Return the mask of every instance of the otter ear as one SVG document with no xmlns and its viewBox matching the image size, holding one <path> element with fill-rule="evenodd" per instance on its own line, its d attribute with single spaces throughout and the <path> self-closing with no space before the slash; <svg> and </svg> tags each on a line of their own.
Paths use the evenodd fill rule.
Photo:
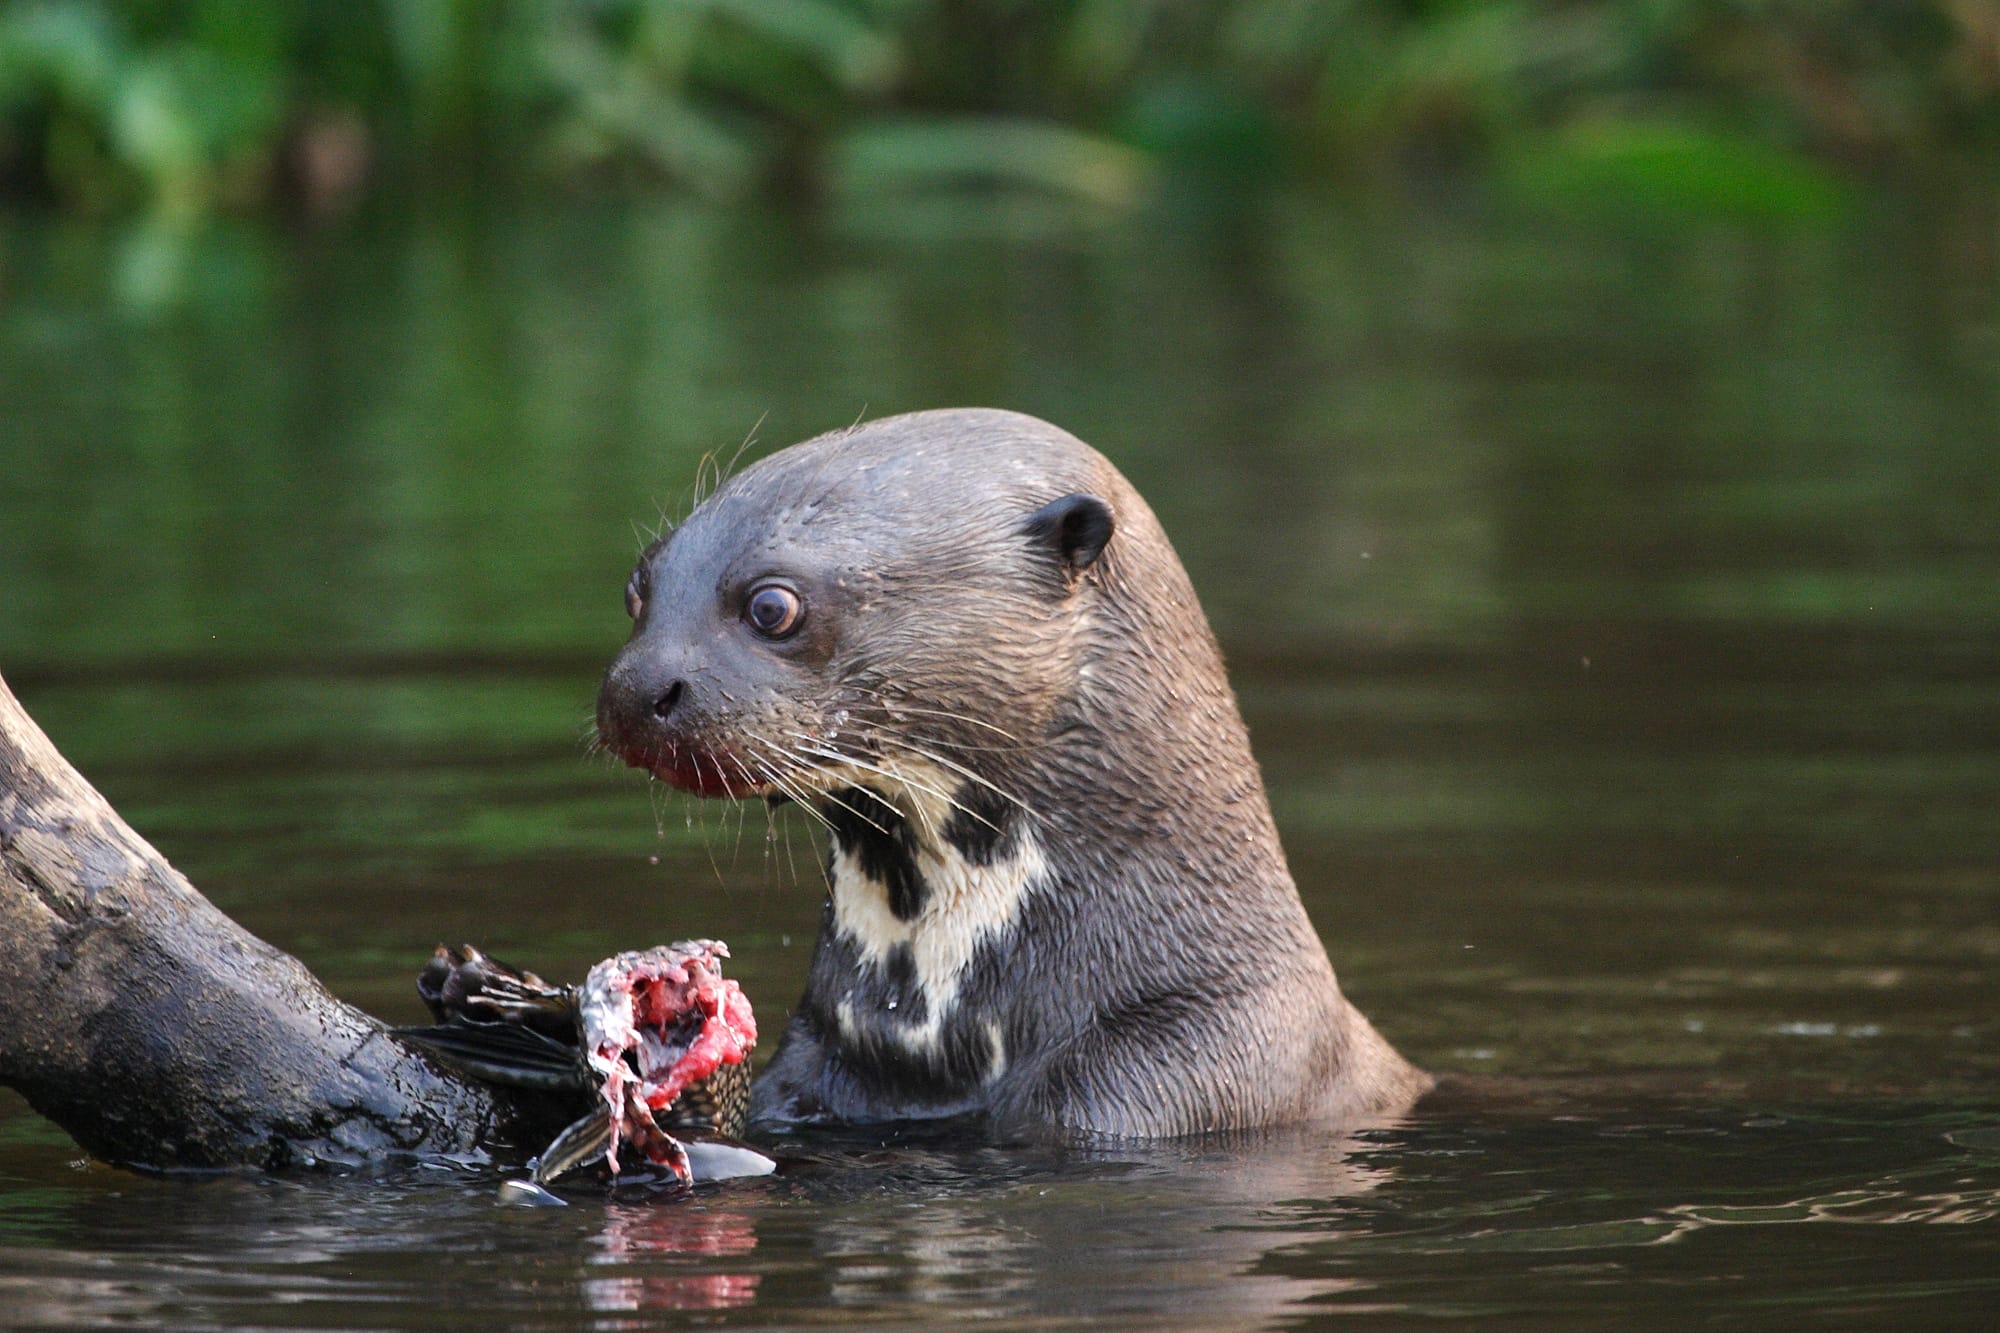
<svg viewBox="0 0 2000 1333">
<path fill-rule="evenodd" d="M 1046 548 L 1072 581 L 1099 558 L 1114 531 L 1114 520 L 1109 504 L 1094 495 L 1075 493 L 1057 499 L 1029 514 L 1022 526 L 1022 533 Z"/>
</svg>

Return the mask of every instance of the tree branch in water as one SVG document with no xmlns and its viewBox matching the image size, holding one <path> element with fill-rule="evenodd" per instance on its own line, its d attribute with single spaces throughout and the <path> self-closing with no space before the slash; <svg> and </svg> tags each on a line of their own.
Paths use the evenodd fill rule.
<svg viewBox="0 0 2000 1333">
<path fill-rule="evenodd" d="M 252 935 L 217 909 L 135 832 L 59 753 L 0 678 L 0 1078 L 91 1152 L 113 1162 L 152 1168 L 271 1168 L 314 1163 L 357 1165 L 398 1157 L 472 1153 L 540 1142 L 548 1109 L 467 1080 L 399 1040 L 382 1023 L 336 998 L 297 960 Z"/>
</svg>

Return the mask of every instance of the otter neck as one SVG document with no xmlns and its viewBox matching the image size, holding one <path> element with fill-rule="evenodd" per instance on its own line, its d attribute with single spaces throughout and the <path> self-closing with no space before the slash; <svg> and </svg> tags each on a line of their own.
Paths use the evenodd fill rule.
<svg viewBox="0 0 2000 1333">
<path fill-rule="evenodd" d="M 1029 902 L 1049 877 L 1043 847 L 1018 806 L 975 783 L 933 775 L 898 783 L 892 794 L 857 785 L 827 793 L 814 804 L 831 829 L 828 918 L 806 1000 L 840 1047 L 885 1049 L 898 1057 L 913 1095 L 961 1097 L 998 1077 L 1007 1068 L 1006 1018 L 976 979 L 982 967 L 1010 953 Z"/>
<path fill-rule="evenodd" d="M 1214 791 L 1208 782 L 1191 783 L 1191 804 L 1165 799 L 1142 780 L 1097 769 L 1089 775 L 1107 801 L 1061 801 L 1059 791 L 1022 788 L 1017 799 L 969 775 L 903 765 L 888 779 L 828 791 L 813 803 L 831 830 L 828 905 L 802 1011 L 821 1036 L 905 1109 L 968 1109 L 1009 1069 L 1011 1047 L 1053 1029 L 1092 1021 L 1096 1006 L 1129 989 L 1178 984 L 1179 975 L 1153 976 L 1165 964 L 1118 924 L 1141 912 L 1156 920 L 1180 920 L 1225 951 L 1283 948 L 1287 939 L 1316 943 L 1297 905 L 1252 767 L 1244 790 Z M 1081 1003 L 1057 1013 L 1019 981 L 1019 970 L 1066 950 L 1083 960 L 1079 973 L 1065 978 Z M 1095 748 L 1081 736 L 1038 753 L 1044 770 L 1090 764 Z M 1200 903 L 1219 885 L 1236 885 L 1231 912 L 1221 918 Z M 1190 825 L 1234 827 L 1234 837 L 1189 839 Z"/>
</svg>

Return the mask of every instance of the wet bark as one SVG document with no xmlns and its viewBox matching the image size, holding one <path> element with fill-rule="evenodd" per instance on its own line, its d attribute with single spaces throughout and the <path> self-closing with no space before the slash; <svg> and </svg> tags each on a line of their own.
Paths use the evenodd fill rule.
<svg viewBox="0 0 2000 1333">
<path fill-rule="evenodd" d="M 313 1163 L 360 1165 L 392 1158 L 477 1152 L 528 1138 L 533 1113 L 435 1063 L 371 1017 L 334 997 L 297 960 L 251 935 L 213 906 L 132 829 L 58 752 L 0 679 L 0 1078 L 94 1154 L 111 1161 L 153 1168 L 279 1167 Z"/>
</svg>

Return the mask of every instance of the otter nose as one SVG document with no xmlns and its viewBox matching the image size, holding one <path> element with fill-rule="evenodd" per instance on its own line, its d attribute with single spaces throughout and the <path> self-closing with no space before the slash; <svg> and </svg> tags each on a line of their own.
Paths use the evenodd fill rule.
<svg viewBox="0 0 2000 1333">
<path fill-rule="evenodd" d="M 599 734 L 608 747 L 630 761 L 644 760 L 657 753 L 663 744 L 670 743 L 672 730 L 686 723 L 696 692 L 677 663 L 669 665 L 643 649 L 628 649 L 616 659 L 603 680 L 598 697 L 597 720 Z"/>
</svg>

